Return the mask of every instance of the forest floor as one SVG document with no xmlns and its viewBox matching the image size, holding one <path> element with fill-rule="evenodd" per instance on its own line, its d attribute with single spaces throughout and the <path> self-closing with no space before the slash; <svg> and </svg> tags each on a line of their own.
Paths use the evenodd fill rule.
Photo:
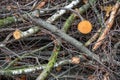
<svg viewBox="0 0 120 80">
<path fill-rule="evenodd" d="M 0 80 L 120 80 L 120 0 L 1 0 L 0 3 Z"/>
</svg>

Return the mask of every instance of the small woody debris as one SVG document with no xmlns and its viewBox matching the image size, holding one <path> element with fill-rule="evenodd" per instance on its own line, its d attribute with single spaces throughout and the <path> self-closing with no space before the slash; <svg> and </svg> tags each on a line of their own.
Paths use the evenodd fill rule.
<svg viewBox="0 0 120 80">
<path fill-rule="evenodd" d="M 13 33 L 13 37 L 16 39 L 20 39 L 21 37 L 21 31 L 18 29 L 16 29 Z"/>
<path fill-rule="evenodd" d="M 80 62 L 80 58 L 76 57 L 72 57 L 72 63 L 75 64 L 79 64 Z"/>
<path fill-rule="evenodd" d="M 78 25 L 78 31 L 79 31 L 84 34 L 87 34 L 91 32 L 92 28 L 92 24 L 87 20 L 85 20 L 81 21 Z"/>
</svg>

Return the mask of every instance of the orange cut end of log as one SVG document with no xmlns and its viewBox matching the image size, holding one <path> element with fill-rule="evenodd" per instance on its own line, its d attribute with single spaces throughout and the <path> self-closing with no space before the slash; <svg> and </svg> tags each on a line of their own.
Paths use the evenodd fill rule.
<svg viewBox="0 0 120 80">
<path fill-rule="evenodd" d="M 21 37 L 21 31 L 17 29 L 13 32 L 13 37 L 16 39 L 20 39 Z"/>
<path fill-rule="evenodd" d="M 86 34 L 90 33 L 92 29 L 92 25 L 89 21 L 85 20 L 81 21 L 78 25 L 78 31 L 84 34 Z"/>
</svg>

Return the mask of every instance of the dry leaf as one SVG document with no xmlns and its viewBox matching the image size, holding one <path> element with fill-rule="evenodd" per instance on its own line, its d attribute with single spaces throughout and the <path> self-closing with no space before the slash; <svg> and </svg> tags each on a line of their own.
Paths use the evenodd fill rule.
<svg viewBox="0 0 120 80">
<path fill-rule="evenodd" d="M 103 80 L 110 80 L 109 75 L 109 73 L 107 73 L 103 76 Z"/>
<path fill-rule="evenodd" d="M 90 75 L 89 77 L 88 75 L 88 80 L 96 80 L 96 76 L 92 75 Z"/>
<path fill-rule="evenodd" d="M 11 6 L 7 6 L 6 9 L 10 11 L 11 10 Z"/>
<path fill-rule="evenodd" d="M 109 15 L 111 11 L 113 6 L 111 5 L 107 5 L 109 6 L 101 6 L 101 10 L 102 10 L 106 12 L 106 17 L 109 17 Z"/>
<path fill-rule="evenodd" d="M 83 1 L 85 4 L 88 3 L 88 0 L 83 0 Z"/>
<path fill-rule="evenodd" d="M 59 73 L 62 68 L 61 66 L 60 66 L 56 67 L 56 69 Z"/>
<path fill-rule="evenodd" d="M 20 78 L 20 80 L 26 80 L 26 75 L 22 75 Z"/>
<path fill-rule="evenodd" d="M 80 58 L 76 57 L 72 57 L 72 63 L 77 64 L 81 63 L 80 62 Z"/>
<path fill-rule="evenodd" d="M 13 16 L 17 17 L 18 18 L 19 18 L 19 14 L 15 13 L 13 13 Z"/>
<path fill-rule="evenodd" d="M 36 8 L 34 9 L 40 9 L 46 4 L 47 0 L 45 0 L 39 3 L 38 4 Z"/>
<path fill-rule="evenodd" d="M 106 26 L 104 30 L 103 29 L 102 33 L 98 39 L 97 42 L 93 47 L 92 51 L 94 51 L 98 49 L 103 43 L 103 41 L 106 37 L 108 34 L 110 30 L 113 26 L 112 26 L 114 22 L 114 21 L 117 11 L 119 8 L 120 6 L 118 1 L 113 7 L 110 15 L 110 18 L 106 20 L 105 25 L 106 23 Z"/>
</svg>

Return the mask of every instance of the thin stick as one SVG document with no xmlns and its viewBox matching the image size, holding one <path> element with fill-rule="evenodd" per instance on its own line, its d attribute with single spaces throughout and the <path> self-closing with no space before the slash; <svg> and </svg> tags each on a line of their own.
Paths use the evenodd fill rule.
<svg viewBox="0 0 120 80">
<path fill-rule="evenodd" d="M 50 17 L 47 19 L 47 22 L 51 23 L 57 19 L 58 18 L 66 12 L 66 10 L 70 10 L 71 11 L 71 9 L 70 8 L 74 7 L 76 5 L 79 3 L 79 0 L 73 1 L 71 3 L 63 8 L 61 8 L 61 10 L 56 12 L 53 16 Z M 13 33 L 13 35 L 15 39 L 20 39 L 21 38 L 27 37 L 37 32 L 40 30 L 40 27 L 33 27 L 26 31 L 20 31 L 20 30 L 17 30 Z M 76 11 L 72 11 L 75 13 L 82 19 L 81 15 L 77 13 Z M 26 14 L 30 15 L 27 12 Z M 23 16 L 26 18 L 26 15 Z M 63 9 L 65 9 L 63 10 Z M 69 9 L 68 8 L 69 8 Z"/>
<path fill-rule="evenodd" d="M 65 28 L 66 30 L 68 27 L 68 30 L 70 26 L 74 21 L 76 17 L 76 15 L 74 13 L 70 15 L 66 21 L 63 28 L 64 28 L 65 32 L 66 32 Z M 89 3 L 86 4 L 80 7 L 78 11 L 79 11 L 79 14 L 82 14 L 87 10 L 88 10 L 90 6 L 90 2 L 92 5 L 95 1 L 96 3 L 96 0 L 90 0 Z M 81 16 L 82 15 L 80 15 L 80 16 Z"/>
<path fill-rule="evenodd" d="M 26 53 L 21 56 L 20 57 L 16 58 L 8 64 L 5 68 L 6 69 L 10 68 L 13 64 L 19 60 L 23 59 L 24 57 L 31 54 L 35 54 L 35 53 L 44 49 L 48 47 L 51 43 L 50 43 L 46 45 L 42 47 L 41 47 L 38 49 L 32 51 L 28 53 Z"/>
<path fill-rule="evenodd" d="M 53 15 L 51 17 L 47 19 L 47 22 L 51 23 L 57 19 L 67 11 L 65 10 L 62 10 L 58 11 Z M 64 7 L 66 8 L 72 8 L 80 2 L 80 0 L 74 0 L 68 5 Z"/>
<path fill-rule="evenodd" d="M 56 45 L 55 46 L 49 61 L 47 65 L 46 66 L 46 67 L 42 72 L 37 78 L 36 80 L 45 80 L 47 76 L 50 72 L 53 67 L 54 67 L 54 63 L 56 62 L 58 54 L 60 49 L 60 45 L 58 41 L 56 40 L 58 42 L 55 42 Z"/>
<path fill-rule="evenodd" d="M 68 35 L 62 31 L 60 30 L 55 26 L 48 23 L 41 19 L 37 19 L 33 18 L 30 16 L 29 16 L 34 23 L 36 25 L 41 26 L 47 29 L 58 36 L 59 36 L 65 40 L 67 41 L 78 49 L 82 51 L 83 53 L 82 54 L 87 56 L 98 62 L 100 64 L 107 70 L 111 72 L 114 72 L 108 68 L 106 68 L 108 67 L 104 65 L 100 60 L 99 56 L 98 56 L 92 52 L 87 48 L 80 42 Z"/>
<path fill-rule="evenodd" d="M 35 33 L 39 31 L 40 29 L 40 27 L 35 26 L 25 31 L 21 31 L 19 30 L 18 29 L 13 32 L 13 37 L 16 39 L 18 39 L 30 36 Z"/>
<path fill-rule="evenodd" d="M 93 59 L 105 67 L 105 65 L 100 61 L 99 57 L 88 49 L 80 42 L 66 34 L 62 31 L 60 30 L 55 26 L 48 23 L 43 20 L 39 19 L 35 19 L 31 18 L 36 25 L 41 26 L 47 29 L 53 33 L 59 36 L 70 43 L 71 44 L 83 52 L 83 54 L 88 56 L 89 57 Z"/>
<path fill-rule="evenodd" d="M 16 69 L 1 69 L 0 71 L 0 75 L 5 75 L 9 76 L 21 74 L 26 74 L 32 72 L 33 72 L 47 68 L 46 67 L 46 65 L 38 65 L 36 66 L 27 66 L 21 69 L 22 68 Z M 54 64 L 54 67 L 61 66 L 59 65 L 64 65 L 72 62 L 71 61 L 70 59 L 67 60 L 63 60 Z"/>
<path fill-rule="evenodd" d="M 92 50 L 94 51 L 98 49 L 103 42 L 103 41 L 106 37 L 110 30 L 114 22 L 115 17 L 118 9 L 120 5 L 120 1 L 119 3 L 118 1 L 112 9 L 112 13 L 111 11 L 110 17 L 106 22 L 106 26 L 100 37 L 98 39 L 96 44 L 94 45 Z"/>
</svg>

